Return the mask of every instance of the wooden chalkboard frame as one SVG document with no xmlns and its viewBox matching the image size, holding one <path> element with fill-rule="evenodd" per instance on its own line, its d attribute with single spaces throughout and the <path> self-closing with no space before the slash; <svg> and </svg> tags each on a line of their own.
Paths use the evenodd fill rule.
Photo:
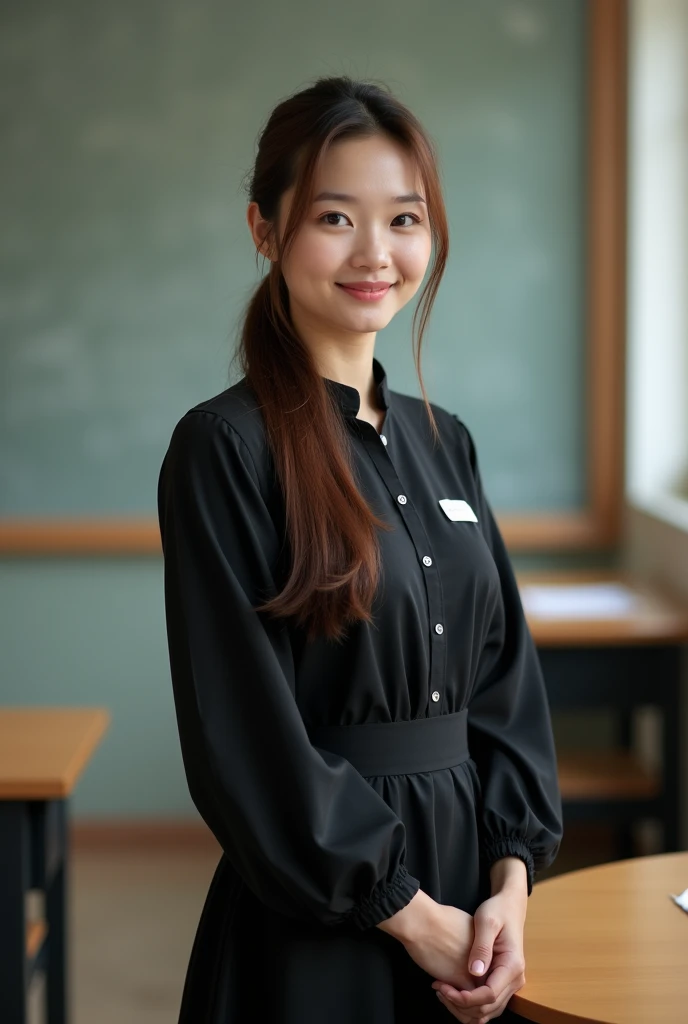
<svg viewBox="0 0 688 1024">
<path fill-rule="evenodd" d="M 568 513 L 496 515 L 510 551 L 567 551 L 601 549 L 612 547 L 619 537 L 623 488 L 623 444 L 625 333 L 626 159 L 626 128 L 627 0 L 587 0 L 587 160 L 586 345 L 587 475 L 588 504 L 582 509 Z M 79 518 L 20 518 L 0 519 L 0 553 L 10 555 L 121 555 L 161 553 L 157 520 L 139 517 Z"/>
</svg>

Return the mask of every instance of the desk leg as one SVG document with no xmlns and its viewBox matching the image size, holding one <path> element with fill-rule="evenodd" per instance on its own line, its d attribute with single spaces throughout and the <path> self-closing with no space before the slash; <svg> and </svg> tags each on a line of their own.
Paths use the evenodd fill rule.
<svg viewBox="0 0 688 1024">
<path fill-rule="evenodd" d="M 680 788 L 681 756 L 681 651 L 677 648 L 671 651 L 672 659 L 672 671 L 668 672 L 664 688 L 663 727 L 663 796 L 664 810 L 663 818 L 664 832 L 664 852 L 677 852 L 681 849 L 680 838 L 680 820 L 682 812 Z"/>
<path fill-rule="evenodd" d="M 27 1024 L 27 1008 L 28 970 L 26 952 L 26 926 L 25 897 L 28 890 L 30 867 L 29 818 L 26 804 L 22 800 L 12 801 L 0 801 L 0 923 L 0 1019 L 15 1024 Z"/>
<path fill-rule="evenodd" d="M 633 857 L 636 853 L 635 834 L 633 822 L 623 822 L 615 827 L 614 841 L 615 859 L 623 860 Z M 634 711 L 629 708 L 624 708 L 617 714 L 617 743 L 620 748 L 626 751 L 632 751 L 634 736 Z"/>
<path fill-rule="evenodd" d="M 67 802 L 63 800 L 55 803 L 58 814 L 54 868 L 46 882 L 45 901 L 46 917 L 49 929 L 48 934 L 49 952 L 46 974 L 47 1000 L 47 1024 L 67 1024 L 67 982 L 68 963 L 67 950 L 68 944 L 67 927 L 68 835 Z"/>
</svg>

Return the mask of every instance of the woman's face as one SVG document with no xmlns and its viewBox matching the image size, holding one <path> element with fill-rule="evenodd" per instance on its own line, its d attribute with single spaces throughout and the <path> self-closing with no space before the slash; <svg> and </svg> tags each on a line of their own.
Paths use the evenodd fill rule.
<svg viewBox="0 0 688 1024">
<path fill-rule="evenodd" d="M 296 236 L 282 269 L 290 297 L 290 309 L 295 328 L 306 341 L 328 340 L 349 343 L 383 329 L 419 289 L 430 261 L 432 241 L 424 192 L 413 160 L 398 143 L 382 135 L 346 140 L 333 144 L 327 154 L 315 183 L 315 200 Z M 344 286 L 363 282 L 390 286 L 376 298 L 370 298 L 371 292 L 348 291 Z M 282 236 L 294 189 L 286 190 L 281 201 L 278 229 Z M 337 196 L 321 197 L 326 192 Z"/>
</svg>

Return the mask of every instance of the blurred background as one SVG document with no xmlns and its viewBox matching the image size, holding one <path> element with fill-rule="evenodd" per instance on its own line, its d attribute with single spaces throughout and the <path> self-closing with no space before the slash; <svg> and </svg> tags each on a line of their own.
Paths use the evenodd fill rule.
<svg viewBox="0 0 688 1024">
<path fill-rule="evenodd" d="M 3 137 L 0 196 L 2 292 L 0 350 L 0 705 L 107 707 L 112 722 L 71 797 L 70 978 L 75 1024 L 175 1021 L 193 933 L 219 852 L 189 799 L 180 756 L 168 666 L 155 498 L 158 472 L 173 426 L 188 408 L 228 387 L 237 320 L 259 277 L 245 217 L 244 181 L 252 166 L 258 133 L 276 103 L 318 76 L 343 73 L 384 82 L 419 116 L 437 145 L 451 232 L 450 259 L 425 342 L 423 372 L 430 399 L 462 417 L 476 436 L 485 484 L 520 574 L 575 574 L 612 583 L 621 576 L 651 590 L 655 621 L 681 623 L 688 597 L 688 10 L 685 0 L 435 0 L 422 7 L 400 0 L 350 1 L 345 7 L 307 0 L 102 2 L 32 0 L 1 10 L 0 71 Z M 567 761 L 576 809 L 552 873 L 622 855 L 688 846 L 685 767 L 678 747 L 688 734 L 684 627 L 651 634 L 641 611 L 625 633 L 678 654 L 679 676 L 671 678 L 675 732 L 668 751 L 662 718 L 641 699 L 626 723 L 627 766 L 603 758 L 619 739 L 613 703 L 552 704 L 557 743 Z M 411 353 L 411 305 L 378 337 L 376 348 L 393 390 L 420 395 Z M 598 778 L 628 769 L 609 799 L 638 797 L 637 814 L 624 807 L 620 834 L 607 814 L 584 812 L 598 797 L 581 776 L 588 766 Z M 601 643 L 600 617 L 577 612 L 563 614 L 572 644 Z M 543 650 L 564 644 L 546 608 L 532 630 Z M 41 1015 L 40 974 L 31 994 L 36 1022 Z"/>
</svg>

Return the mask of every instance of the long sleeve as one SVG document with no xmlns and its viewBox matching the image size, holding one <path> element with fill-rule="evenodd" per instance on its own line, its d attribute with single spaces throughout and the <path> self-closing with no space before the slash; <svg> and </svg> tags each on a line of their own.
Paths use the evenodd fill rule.
<svg viewBox="0 0 688 1024">
<path fill-rule="evenodd" d="M 348 920 L 363 930 L 388 918 L 408 903 L 420 885 L 405 867 L 406 837 L 404 824 L 347 760 L 311 745 L 295 699 L 295 670 L 289 632 L 284 622 L 256 612 L 254 607 L 276 593 L 274 571 L 282 545 L 261 488 L 261 481 L 249 448 L 233 426 L 216 413 L 196 408 L 185 415 L 176 426 L 159 475 L 158 510 L 164 557 L 165 601 L 170 667 L 183 762 L 192 799 L 240 877 L 265 905 L 290 917 L 332 926 Z"/>
<path fill-rule="evenodd" d="M 554 862 L 563 834 L 562 811 L 554 740 L 545 685 L 535 646 L 526 621 L 513 569 L 503 540 L 482 485 L 474 440 L 465 425 L 455 417 L 461 428 L 475 483 L 476 516 L 499 573 L 500 592 L 491 616 L 468 711 L 469 746 L 477 767 L 482 789 L 483 856 L 489 865 L 506 856 L 518 856 L 526 863 L 530 896 L 536 873 Z"/>
</svg>

